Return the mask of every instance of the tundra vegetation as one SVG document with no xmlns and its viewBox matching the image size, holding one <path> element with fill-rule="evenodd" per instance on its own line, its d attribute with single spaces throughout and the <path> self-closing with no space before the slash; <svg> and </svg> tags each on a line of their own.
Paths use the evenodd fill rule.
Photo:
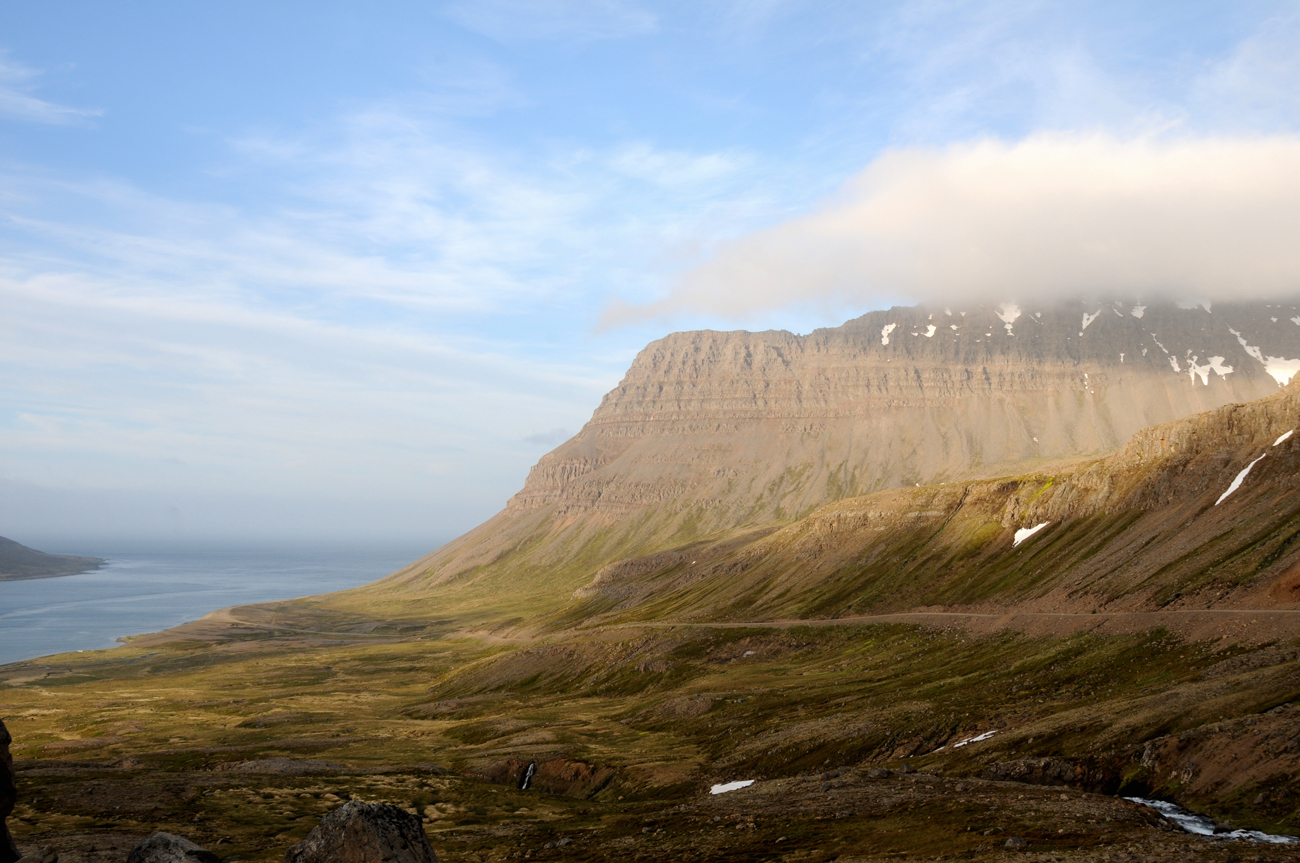
<svg viewBox="0 0 1300 863">
<path fill-rule="evenodd" d="M 580 436 L 539 463 L 523 492 L 494 520 L 388 578 L 354 591 L 224 611 L 110 651 L 58 656 L 0 667 L 0 690 L 22 795 L 11 824 L 20 847 L 54 844 L 65 862 L 120 859 L 124 847 L 158 829 L 186 836 L 229 860 L 277 860 L 347 798 L 390 803 L 420 816 L 441 860 L 834 860 L 918 858 L 1080 860 L 1300 860 L 1300 847 L 1194 837 L 1125 795 L 1168 799 L 1236 828 L 1300 835 L 1300 438 L 1300 379 L 1258 400 L 1215 407 L 1141 429 L 1109 452 L 1022 459 L 996 476 L 939 476 L 864 492 L 871 470 L 801 463 L 808 437 L 838 433 L 808 422 L 788 432 L 801 441 L 757 498 L 734 490 L 746 460 L 675 447 L 693 432 L 677 428 L 655 462 L 645 436 L 658 427 L 621 401 L 650 370 L 681 370 L 689 353 L 676 340 L 650 348 Z M 1005 403 L 1071 384 L 1061 367 L 1057 376 L 1002 375 L 1008 388 L 948 396 Z M 1175 374 L 1163 356 L 1115 399 L 1207 383 Z M 1075 398 L 1102 428 L 1105 379 L 1095 369 Z M 1117 313 L 1088 327 L 1089 335 L 1151 319 Z M 1020 443 L 995 434 L 1003 463 Z M 743 779 L 754 784 L 717 795 L 710 788 Z M 733 333 L 717 361 L 730 369 Z M 1197 399 L 1228 401 L 1228 388 Z M 1222 496 L 1249 463 L 1249 477 Z"/>
</svg>

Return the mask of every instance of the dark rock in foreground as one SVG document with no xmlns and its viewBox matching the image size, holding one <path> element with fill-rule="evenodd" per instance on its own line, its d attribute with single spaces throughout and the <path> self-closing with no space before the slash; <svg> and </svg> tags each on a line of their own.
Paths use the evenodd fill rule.
<svg viewBox="0 0 1300 863">
<path fill-rule="evenodd" d="M 18 863 L 57 863 L 59 857 L 55 849 L 51 846 L 46 846 L 36 851 L 22 857 Z"/>
<path fill-rule="evenodd" d="M 153 834 L 135 846 L 128 855 L 127 863 L 220 863 L 220 858 L 215 854 L 180 836 L 161 831 Z"/>
<path fill-rule="evenodd" d="M 424 832 L 420 818 L 389 804 L 366 803 L 353 800 L 325 816 L 304 840 L 286 851 L 285 863 L 437 863 L 437 858 Z"/>
<path fill-rule="evenodd" d="M 16 789 L 12 761 L 9 749 L 12 739 L 4 723 L 0 720 L 0 863 L 14 863 L 20 856 L 5 823 L 6 819 L 13 811 L 16 801 Z"/>
</svg>

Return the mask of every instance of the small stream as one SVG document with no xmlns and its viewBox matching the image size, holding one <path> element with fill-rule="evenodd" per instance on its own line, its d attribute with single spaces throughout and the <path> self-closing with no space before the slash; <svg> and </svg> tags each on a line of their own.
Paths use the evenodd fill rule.
<svg viewBox="0 0 1300 863">
<path fill-rule="evenodd" d="M 1228 829 L 1221 827 L 1208 817 L 1190 812 L 1170 802 L 1136 797 L 1125 797 L 1124 799 L 1154 809 L 1188 833 L 1225 839 L 1276 844 L 1292 844 L 1300 842 L 1300 837 L 1268 834 L 1259 831 L 1240 829 Z"/>
</svg>

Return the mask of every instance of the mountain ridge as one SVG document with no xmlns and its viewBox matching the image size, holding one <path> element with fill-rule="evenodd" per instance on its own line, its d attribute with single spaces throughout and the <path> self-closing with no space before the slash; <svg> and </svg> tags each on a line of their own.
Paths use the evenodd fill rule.
<svg viewBox="0 0 1300 863">
<path fill-rule="evenodd" d="M 579 433 L 540 459 L 518 494 L 492 519 L 376 585 L 375 591 L 399 590 L 406 598 L 458 584 L 482 600 L 524 590 L 553 610 L 603 566 L 715 536 L 793 522 L 828 503 L 882 490 L 1048 470 L 1113 452 L 1144 427 L 1276 393 L 1290 357 L 1300 357 L 1300 314 L 1295 303 L 1181 308 L 1172 303 L 1088 303 L 1079 301 L 1038 309 L 1007 304 L 969 309 L 910 307 L 873 312 L 837 327 L 799 336 L 782 331 L 676 333 L 647 345 Z"/>
</svg>

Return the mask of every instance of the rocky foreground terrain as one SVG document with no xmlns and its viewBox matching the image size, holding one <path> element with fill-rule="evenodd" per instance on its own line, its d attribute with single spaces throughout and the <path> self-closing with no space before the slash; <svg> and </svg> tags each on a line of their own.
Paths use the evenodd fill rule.
<svg viewBox="0 0 1300 863">
<path fill-rule="evenodd" d="M 224 860 L 280 860 L 350 800 L 387 803 L 418 820 L 440 860 L 1238 860 L 1300 860 L 1300 846 L 1245 832 L 1300 836 L 1300 358 L 1300 315 L 1294 305 L 1193 309 L 1113 303 L 1051 309 L 893 309 L 814 335 L 682 333 L 649 346 L 579 435 L 544 458 L 503 513 L 390 578 L 351 592 L 224 611 L 108 652 L 61 656 L 0 667 L 0 700 L 13 733 L 18 800 L 9 824 L 23 851 L 49 846 L 66 862 L 119 860 L 157 830 L 186 837 Z M 1215 835 L 1197 835 L 1133 797 L 1171 801 L 1206 816 Z"/>
</svg>

